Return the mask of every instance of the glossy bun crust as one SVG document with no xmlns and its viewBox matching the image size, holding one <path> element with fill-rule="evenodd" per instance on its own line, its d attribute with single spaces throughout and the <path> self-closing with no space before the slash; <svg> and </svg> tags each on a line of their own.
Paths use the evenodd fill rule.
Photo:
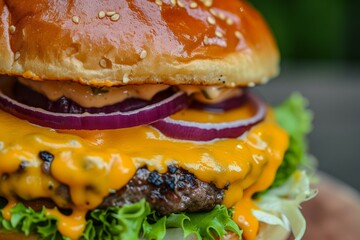
<svg viewBox="0 0 360 240">
<path fill-rule="evenodd" d="M 130 84 L 157 83 L 172 84 L 189 84 L 243 86 L 265 82 L 278 73 L 278 52 L 273 39 L 262 17 L 246 1 L 236 0 L 87 0 L 82 1 L 68 0 L 0 0 L 0 74 L 16 75 L 37 80 L 71 80 L 87 84 L 108 86 Z"/>
</svg>

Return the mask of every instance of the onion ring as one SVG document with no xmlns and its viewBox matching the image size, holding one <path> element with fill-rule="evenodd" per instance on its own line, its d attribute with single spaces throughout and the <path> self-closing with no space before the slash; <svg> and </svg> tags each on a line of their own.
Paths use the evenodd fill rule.
<svg viewBox="0 0 360 240">
<path fill-rule="evenodd" d="M 59 129 L 94 130 L 101 130 L 125 128 L 148 124 L 152 123 L 158 120 L 169 116 L 184 108 L 188 105 L 188 95 L 184 92 L 180 91 L 161 101 L 135 110 L 124 112 L 103 113 L 93 114 L 86 113 L 80 114 L 67 114 L 50 112 L 39 108 L 31 107 L 16 101 L 7 96 L 0 89 L 0 108 L 22 119 L 28 120 L 30 122 L 45 127 Z"/>
<path fill-rule="evenodd" d="M 200 110 L 202 110 L 212 112 L 219 112 L 219 113 L 228 111 L 240 107 L 245 101 L 245 94 L 242 92 L 235 96 L 220 102 L 211 104 L 207 103 L 205 103 L 195 100 L 190 104 L 189 108 Z"/>
<path fill-rule="evenodd" d="M 265 118 L 266 112 L 266 104 L 251 92 L 246 92 L 244 97 L 246 101 L 253 105 L 256 112 L 255 115 L 247 119 L 238 120 L 230 122 L 218 123 L 201 123 L 179 120 L 175 120 L 170 117 L 163 119 L 153 123 L 152 125 L 166 136 L 172 138 L 184 140 L 203 141 L 209 141 L 220 138 L 236 138 L 240 136 L 256 124 L 260 122 Z"/>
</svg>

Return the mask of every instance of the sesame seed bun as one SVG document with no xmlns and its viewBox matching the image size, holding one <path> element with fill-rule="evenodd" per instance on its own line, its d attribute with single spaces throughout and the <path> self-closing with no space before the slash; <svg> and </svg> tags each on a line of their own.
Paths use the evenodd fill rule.
<svg viewBox="0 0 360 240">
<path fill-rule="evenodd" d="M 234 0 L 192 1 L 188 0 L 177 1 L 174 6 L 171 0 L 154 1 L 114 0 L 102 1 L 104 0 L 81 1 L 29 0 L 25 3 L 20 0 L 1 0 L 0 5 L 0 48 L 0 74 L 23 76 L 35 80 L 70 80 L 90 85 L 107 86 L 149 83 L 207 85 L 248 86 L 265 82 L 278 73 L 278 51 L 268 28 L 260 15 L 244 1 Z"/>
</svg>

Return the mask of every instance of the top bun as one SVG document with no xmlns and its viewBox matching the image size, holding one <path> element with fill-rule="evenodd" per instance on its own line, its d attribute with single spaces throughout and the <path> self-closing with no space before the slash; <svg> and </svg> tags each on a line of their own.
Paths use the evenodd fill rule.
<svg viewBox="0 0 360 240">
<path fill-rule="evenodd" d="M 81 1 L 35 0 L 0 0 L 0 74 L 21 76 L 35 80 L 70 80 L 90 85 L 107 86 L 130 84 L 159 83 L 172 85 L 177 84 L 238 86 L 251 86 L 257 83 L 263 83 L 278 73 L 278 53 L 276 45 L 262 17 L 244 1 L 238 0 L 88 0 Z"/>
</svg>

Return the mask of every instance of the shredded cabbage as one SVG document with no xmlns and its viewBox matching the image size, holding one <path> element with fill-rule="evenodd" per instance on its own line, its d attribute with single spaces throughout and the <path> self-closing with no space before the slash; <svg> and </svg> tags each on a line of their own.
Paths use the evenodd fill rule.
<svg viewBox="0 0 360 240">
<path fill-rule="evenodd" d="M 291 230 L 295 237 L 295 240 L 300 240 L 304 235 L 306 227 L 306 221 L 300 210 L 300 204 L 316 196 L 318 190 L 310 189 L 310 178 L 305 171 L 296 171 L 283 185 L 275 188 L 273 188 L 256 200 L 256 203 L 260 210 L 253 210 L 254 216 L 260 221 L 272 225 L 278 225 L 290 231 Z"/>
</svg>

